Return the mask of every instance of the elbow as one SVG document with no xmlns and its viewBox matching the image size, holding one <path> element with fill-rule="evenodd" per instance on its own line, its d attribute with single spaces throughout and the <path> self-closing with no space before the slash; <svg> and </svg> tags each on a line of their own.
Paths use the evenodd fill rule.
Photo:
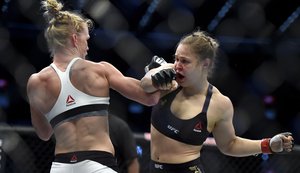
<svg viewBox="0 0 300 173">
<path fill-rule="evenodd" d="M 225 155 L 231 156 L 230 148 L 229 147 L 227 148 L 219 148 L 220 152 Z"/>
<path fill-rule="evenodd" d="M 140 83 L 141 88 L 145 91 L 144 92 L 148 93 L 152 93 L 158 90 L 152 85 L 152 80 L 146 80 L 146 78 L 143 78 Z"/>
<path fill-rule="evenodd" d="M 49 141 L 52 135 L 52 133 L 47 133 L 43 134 L 38 134 L 38 136 L 41 140 L 45 141 Z"/>
<path fill-rule="evenodd" d="M 42 116 L 37 116 L 39 115 L 33 114 L 36 115 L 31 117 L 33 117 L 31 121 L 32 123 L 32 125 L 35 131 L 37 136 L 42 140 L 44 141 L 48 141 L 51 137 L 53 133 L 53 129 L 51 125 L 47 120 L 46 117 Z"/>
<path fill-rule="evenodd" d="M 145 106 L 153 106 L 157 104 L 158 104 L 160 98 L 159 95 L 155 94 L 152 96 L 148 97 L 148 98 L 145 104 L 147 105 Z"/>
<path fill-rule="evenodd" d="M 49 141 L 49 140 L 51 137 L 53 133 L 52 129 L 45 130 L 39 131 L 36 129 L 36 133 L 39 138 L 44 141 Z"/>
<path fill-rule="evenodd" d="M 44 141 L 49 141 L 50 137 L 43 137 L 39 136 L 40 139 Z"/>
<path fill-rule="evenodd" d="M 232 141 L 225 145 L 220 145 L 223 147 L 218 147 L 221 153 L 225 155 L 231 156 L 235 156 L 234 148 L 234 144 L 235 140 L 232 140 Z"/>
<path fill-rule="evenodd" d="M 151 103 L 147 106 L 154 106 L 159 102 L 157 101 L 154 101 L 150 102 Z"/>
<path fill-rule="evenodd" d="M 147 101 L 146 106 L 150 106 L 148 107 L 156 105 L 158 102 L 158 100 L 156 100 L 152 99 L 152 100 Z"/>
</svg>

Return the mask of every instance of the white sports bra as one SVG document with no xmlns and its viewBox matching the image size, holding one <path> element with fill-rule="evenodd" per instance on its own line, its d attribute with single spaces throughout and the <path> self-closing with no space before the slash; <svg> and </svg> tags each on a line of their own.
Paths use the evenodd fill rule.
<svg viewBox="0 0 300 173">
<path fill-rule="evenodd" d="M 82 92 L 73 86 L 70 80 L 70 70 L 72 66 L 79 58 L 74 58 L 68 65 L 65 72 L 60 71 L 54 63 L 50 65 L 55 71 L 58 75 L 60 79 L 61 85 L 61 90 L 58 98 L 55 104 L 51 110 L 46 114 L 46 117 L 50 123 L 53 128 L 59 124 L 68 120 L 86 116 L 91 116 L 102 115 L 107 116 L 108 114 L 109 97 L 97 97 L 86 94 Z"/>
</svg>

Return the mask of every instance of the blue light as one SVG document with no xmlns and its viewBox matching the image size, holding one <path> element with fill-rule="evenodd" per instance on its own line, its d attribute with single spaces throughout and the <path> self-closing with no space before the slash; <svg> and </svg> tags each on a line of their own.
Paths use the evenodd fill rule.
<svg viewBox="0 0 300 173">
<path fill-rule="evenodd" d="M 279 27 L 279 31 L 281 32 L 285 32 L 290 25 L 299 17 L 300 11 L 300 7 L 299 7 L 286 19 L 288 20 L 284 21 L 284 23 Z"/>
<path fill-rule="evenodd" d="M 218 13 L 210 23 L 208 26 L 208 30 L 211 31 L 213 31 L 217 26 L 220 22 L 225 16 L 232 7 L 234 4 L 236 0 L 228 0 Z"/>
<path fill-rule="evenodd" d="M 139 23 L 140 27 L 142 27 L 146 26 L 155 10 L 157 7 L 160 1 L 161 0 L 155 0 L 153 1 L 152 1 L 146 12 L 146 14 L 144 15 Z"/>
<path fill-rule="evenodd" d="M 261 155 L 262 159 L 262 160 L 267 161 L 269 159 L 269 155 L 267 154 L 263 154 Z"/>
<path fill-rule="evenodd" d="M 277 114 L 275 113 L 277 112 L 271 109 L 267 109 L 266 111 L 265 109 L 265 115 L 267 119 L 274 120 L 275 119 Z"/>
<path fill-rule="evenodd" d="M 143 152 L 143 150 L 141 146 L 137 145 L 136 148 L 136 149 L 138 156 L 142 156 Z"/>
<path fill-rule="evenodd" d="M 131 103 L 129 106 L 129 111 L 134 114 L 138 114 L 143 112 L 143 106 L 139 104 L 135 103 Z"/>
<path fill-rule="evenodd" d="M 0 95 L 0 107 L 6 108 L 9 107 L 9 100 L 7 96 Z"/>
</svg>

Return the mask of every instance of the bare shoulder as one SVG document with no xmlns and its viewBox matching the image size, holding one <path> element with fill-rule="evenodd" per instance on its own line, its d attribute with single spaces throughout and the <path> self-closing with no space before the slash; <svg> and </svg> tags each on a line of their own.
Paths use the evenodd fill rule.
<svg viewBox="0 0 300 173">
<path fill-rule="evenodd" d="M 231 101 L 230 98 L 221 93 L 216 87 L 214 87 L 213 92 L 212 98 L 211 101 L 214 109 L 218 115 L 231 115 L 233 111 L 233 106 Z"/>
<path fill-rule="evenodd" d="M 104 61 L 100 61 L 100 62 L 96 64 L 99 64 L 101 66 L 109 68 L 115 68 L 111 63 Z"/>
<path fill-rule="evenodd" d="M 113 65 L 106 61 L 101 61 L 97 63 L 104 66 L 108 66 L 106 65 L 111 66 Z"/>
<path fill-rule="evenodd" d="M 81 60 L 82 62 L 75 64 L 73 69 L 77 69 L 78 71 L 85 71 L 85 73 L 82 73 L 80 72 L 81 76 L 83 74 L 87 74 L 92 75 L 90 74 L 95 73 L 101 76 L 103 75 L 107 75 L 112 67 L 112 65 L 110 63 L 102 61 L 98 62 L 96 62 L 88 60 Z"/>
<path fill-rule="evenodd" d="M 102 69 L 106 69 L 105 70 L 108 75 L 116 74 L 120 74 L 121 72 L 114 66 L 110 63 L 105 61 L 102 61 L 98 63 L 98 64 L 104 68 Z"/>
<path fill-rule="evenodd" d="M 232 104 L 230 98 L 221 93 L 215 86 L 213 90 L 213 95 L 214 99 L 216 99 L 218 104 L 221 108 L 224 107 L 230 106 Z"/>
<path fill-rule="evenodd" d="M 95 62 L 87 60 L 84 60 L 84 63 L 85 67 L 89 67 L 90 69 L 90 67 L 97 68 L 97 70 L 106 70 L 114 67 L 113 66 L 113 65 L 108 62 L 105 61 Z"/>
<path fill-rule="evenodd" d="M 47 76 L 49 76 L 51 72 L 50 71 L 50 67 L 47 67 L 43 69 L 40 72 L 34 73 L 29 77 L 27 86 L 33 86 L 31 87 L 37 86 L 47 78 Z"/>
<path fill-rule="evenodd" d="M 40 77 L 39 73 L 36 73 L 32 74 L 29 78 L 27 83 L 27 87 L 32 87 L 36 85 L 38 82 L 39 84 L 40 78 Z"/>
<path fill-rule="evenodd" d="M 45 91 L 48 87 L 49 89 L 49 84 L 54 83 L 55 83 L 55 79 L 53 73 L 54 75 L 54 70 L 52 70 L 52 68 L 48 66 L 41 70 L 40 72 L 32 74 L 28 80 L 27 85 L 27 93 L 30 97 L 33 93 L 34 96 L 37 92 L 41 93 L 42 92 L 47 92 Z"/>
</svg>

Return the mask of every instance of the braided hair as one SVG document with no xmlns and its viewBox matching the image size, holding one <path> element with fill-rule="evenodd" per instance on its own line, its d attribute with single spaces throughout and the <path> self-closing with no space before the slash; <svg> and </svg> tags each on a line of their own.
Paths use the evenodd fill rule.
<svg viewBox="0 0 300 173">
<path fill-rule="evenodd" d="M 46 20 L 48 26 L 47 27 L 44 32 L 44 35 L 47 41 L 48 47 L 52 57 L 55 52 L 55 51 L 65 47 L 68 43 L 69 37 L 73 34 L 79 33 L 83 30 L 84 22 L 88 27 L 90 31 L 93 27 L 93 23 L 91 20 L 76 12 L 67 11 L 63 11 L 63 7 L 64 7 L 62 3 L 57 1 L 58 0 L 43 0 L 41 3 L 41 7 L 44 11 L 43 15 Z"/>
</svg>

